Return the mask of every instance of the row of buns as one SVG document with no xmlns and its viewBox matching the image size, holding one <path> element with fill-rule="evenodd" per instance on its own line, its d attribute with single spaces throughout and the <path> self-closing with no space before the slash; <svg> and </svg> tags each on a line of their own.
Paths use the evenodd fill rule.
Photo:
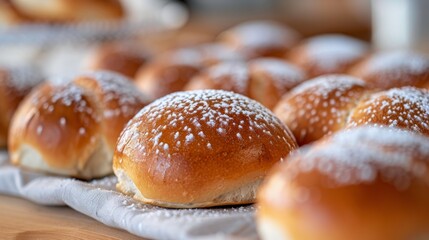
<svg viewBox="0 0 429 240">
<path fill-rule="evenodd" d="M 124 17 L 125 12 L 120 0 L 46 0 L 42 2 L 38 1 L 24 0 L 2 0 L 0 3 L 0 26 L 6 26 L 22 24 L 37 23 L 72 23 L 86 21 L 106 21 L 119 20 Z"/>
<path fill-rule="evenodd" d="M 263 88 L 271 88 L 251 78 L 260 78 L 254 76 L 254 68 L 267 72 L 263 78 L 269 81 L 278 81 L 285 88 L 272 90 L 266 89 L 269 95 L 261 95 L 265 98 L 269 98 L 273 95 L 281 95 L 288 91 L 292 85 L 288 78 L 279 80 L 278 76 L 282 77 L 283 73 L 277 73 L 281 67 L 275 68 L 274 65 L 291 65 L 305 75 L 301 77 L 305 80 L 326 74 L 350 74 L 365 81 L 369 88 L 376 89 L 388 89 L 396 87 L 409 86 L 424 88 L 429 88 L 429 58 L 418 53 L 400 51 L 386 52 L 373 52 L 368 43 L 351 37 L 337 34 L 329 34 L 316 36 L 301 40 L 298 33 L 292 29 L 270 21 L 253 21 L 235 26 L 220 33 L 215 42 L 168 50 L 162 54 L 157 54 L 153 57 L 142 49 L 126 43 L 110 44 L 101 47 L 87 60 L 86 68 L 93 70 L 113 70 L 127 75 L 135 80 L 139 88 L 146 94 L 154 99 L 164 96 L 175 91 L 197 89 L 220 89 L 238 92 L 247 96 L 254 98 L 248 89 L 237 90 L 236 85 L 250 85 L 243 88 L 251 88 L 251 82 L 257 82 Z M 256 59 L 268 58 L 278 62 L 269 66 Z M 110 62 L 117 60 L 115 67 L 109 67 Z M 246 67 L 238 67 L 237 62 L 242 64 L 250 64 Z M 270 102 L 265 106 L 272 108 L 274 104 Z M 140 56 L 140 66 L 135 59 Z M 253 62 L 260 62 L 258 67 Z M 231 86 L 230 82 L 238 82 Z M 280 98 L 272 99 L 277 102 Z"/>
<path fill-rule="evenodd" d="M 149 59 L 144 51 L 118 50 L 135 56 L 135 64 L 128 65 L 128 57 L 112 62 L 111 67 L 131 66 L 128 76 L 144 71 L 146 78 L 160 79 L 155 81 L 134 79 L 109 71 L 101 71 L 92 65 L 93 71 L 79 74 L 63 83 L 45 82 L 36 87 L 22 101 L 12 119 L 8 139 L 8 147 L 12 162 L 22 167 L 52 174 L 88 179 L 102 177 L 114 172 L 118 180 L 118 190 L 143 202 L 169 208 L 188 208 L 243 204 L 258 202 L 258 229 L 264 239 L 408 239 L 428 236 L 429 223 L 428 206 L 429 195 L 427 167 L 429 162 L 429 95 L 428 86 L 429 60 L 417 54 L 405 53 L 377 53 L 368 56 L 368 47 L 360 41 L 342 36 L 333 36 L 354 46 L 362 53 L 351 63 L 333 43 L 325 45 L 326 50 L 311 51 L 311 38 L 294 47 L 300 37 L 293 31 L 273 31 L 283 26 L 264 22 L 259 24 L 241 25 L 220 34 L 230 45 L 218 43 L 177 50 Z M 0 87 L 18 85 L 20 78 L 2 77 Z M 341 60 L 334 72 L 326 71 L 326 66 L 332 67 L 336 55 Z M 284 56 L 295 52 L 304 56 L 285 60 Z M 321 59 L 318 66 L 308 59 Z M 293 34 L 288 38 L 282 38 L 282 34 Z M 152 87 L 150 91 L 140 91 L 148 86 Z M 169 90 L 161 90 L 167 86 L 174 86 Z M 8 69 L 3 76 L 14 71 Z"/>
</svg>

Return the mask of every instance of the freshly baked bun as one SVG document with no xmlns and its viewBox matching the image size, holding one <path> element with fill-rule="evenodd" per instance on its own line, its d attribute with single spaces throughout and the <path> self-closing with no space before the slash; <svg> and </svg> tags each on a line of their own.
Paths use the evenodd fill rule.
<svg viewBox="0 0 429 240">
<path fill-rule="evenodd" d="M 429 136 L 429 91 L 412 87 L 403 87 L 372 94 L 358 104 L 351 112 L 347 122 L 347 127 L 354 127 L 362 125 L 371 125 L 386 126 L 400 128 L 412 131 Z"/>
<path fill-rule="evenodd" d="M 268 58 L 262 58 L 253 60 L 248 63 L 242 62 L 226 62 L 215 65 L 203 71 L 195 77 L 185 86 L 185 90 L 210 89 L 218 89 L 232 91 L 249 97 L 258 101 L 268 108 L 272 108 L 278 101 L 282 95 L 297 85 L 306 80 L 306 75 L 302 70 L 280 59 Z"/>
<path fill-rule="evenodd" d="M 164 96 L 170 93 L 183 90 L 184 87 L 189 81 L 201 68 L 201 54 L 194 49 L 179 49 L 165 54 L 144 65 L 138 72 L 136 78 L 136 84 L 140 90 L 153 99 L 156 99 Z"/>
<path fill-rule="evenodd" d="M 227 62 L 218 64 L 206 69 L 196 76 L 185 86 L 184 90 L 192 90 L 213 89 L 231 91 L 247 96 L 251 95 L 250 94 L 250 75 L 248 67 L 246 62 L 237 61 L 239 62 Z"/>
<path fill-rule="evenodd" d="M 114 150 L 116 146 L 117 138 L 128 121 L 139 111 L 145 106 L 150 103 L 150 99 L 145 95 L 138 91 L 134 84 L 130 83 L 131 80 L 119 74 L 107 71 L 95 71 L 78 75 L 72 82 L 77 86 L 86 89 L 96 95 L 99 107 L 102 109 L 102 113 L 101 119 L 104 126 L 103 133 L 105 136 L 105 140 L 110 149 Z"/>
<path fill-rule="evenodd" d="M 57 22 L 74 22 L 83 21 L 106 20 L 117 20 L 122 18 L 124 14 L 123 8 L 119 0 L 46 0 L 42 1 L 24 0 L 10 0 L 17 9 L 20 12 L 33 19 L 42 21 Z"/>
<path fill-rule="evenodd" d="M 236 51 L 224 44 L 216 43 L 206 43 L 208 44 L 203 44 L 190 48 L 196 51 L 200 54 L 201 62 L 202 66 L 206 67 L 218 64 L 223 62 L 240 61 L 244 61 L 245 57 L 240 53 Z"/>
<path fill-rule="evenodd" d="M 275 108 L 274 107 L 281 98 L 282 96 L 301 83 L 308 79 L 304 71 L 300 68 L 279 59 L 269 58 L 260 58 L 249 61 L 248 65 L 251 78 L 250 91 L 250 97 L 260 102 L 269 109 Z"/>
<path fill-rule="evenodd" d="M 267 57 L 283 57 L 290 48 L 296 44 L 300 37 L 296 31 L 286 26 L 276 22 L 267 20 L 265 21 L 253 21 L 245 22 L 228 29 L 219 35 L 218 40 L 223 43 L 240 52 L 248 58 Z"/>
<path fill-rule="evenodd" d="M 10 122 L 15 111 L 22 100 L 31 90 L 33 88 L 42 82 L 43 80 L 42 74 L 35 68 L 27 66 L 15 67 L 4 67 L 0 67 L 0 139 L 0 148 L 6 147 Z"/>
<path fill-rule="evenodd" d="M 325 35 L 321 35 L 310 38 L 304 41 L 304 42 L 290 51 L 289 60 L 293 63 L 303 68 L 311 78 L 326 74 L 338 74 L 347 73 L 350 67 L 357 63 L 359 61 L 368 53 L 369 47 L 367 43 L 357 39 L 343 35 L 335 34 L 329 34 Z"/>
<path fill-rule="evenodd" d="M 257 226 L 262 239 L 339 240 L 382 240 L 429 239 L 429 171 L 429 139 L 409 132 L 388 128 L 365 127 L 337 133 L 329 138 L 291 156 L 271 173 L 258 193 Z"/>
<path fill-rule="evenodd" d="M 9 151 L 12 163 L 32 169 L 44 172 L 87 179 L 105 176 L 112 173 L 112 158 L 117 138 L 120 132 L 128 120 L 143 107 L 148 103 L 144 96 L 138 92 L 129 80 L 122 76 L 111 72 L 94 72 L 79 75 L 69 83 L 57 85 L 47 82 L 33 91 L 23 102 L 18 109 L 12 121 L 9 140 Z"/>
<path fill-rule="evenodd" d="M 351 110 L 357 105 L 361 98 L 368 94 L 366 85 L 362 80 L 346 75 L 324 75 L 303 83 L 284 96 L 276 106 L 274 110 L 275 115 L 286 125 L 290 128 L 296 138 L 299 145 L 304 145 L 315 141 L 328 134 L 330 134 L 345 127 L 346 122 Z"/>
<path fill-rule="evenodd" d="M 127 125 L 120 135 L 114 157 L 114 171 L 118 179 L 117 189 L 143 202 L 165 207 L 180 208 L 189 208 L 254 203 L 256 190 L 269 169 L 284 158 L 297 146 L 292 134 L 271 112 L 258 103 L 239 94 L 218 90 L 200 90 L 174 93 L 152 103 L 140 111 Z"/>
<path fill-rule="evenodd" d="M 227 62 L 235 62 L 245 59 L 241 54 L 222 44 L 212 43 L 207 44 L 203 44 L 188 48 L 182 48 L 170 51 L 156 58 L 140 69 L 137 74 L 136 79 L 137 84 L 141 90 L 154 99 L 157 99 L 170 93 L 183 90 L 193 76 L 197 74 L 203 68 L 220 63 Z"/>
<path fill-rule="evenodd" d="M 148 61 L 149 57 L 148 52 L 136 43 L 124 42 L 116 42 L 114 43 L 108 43 L 100 45 L 87 59 L 85 68 L 89 70 L 107 70 L 116 72 L 126 76 L 130 78 L 134 78 L 139 68 Z"/>
<path fill-rule="evenodd" d="M 350 74 L 361 78 L 366 81 L 369 87 L 381 89 L 387 89 L 406 86 L 412 86 L 429 89 L 429 58 L 416 53 L 397 51 L 392 52 L 386 52 L 376 53 L 363 61 L 350 70 Z"/>
</svg>

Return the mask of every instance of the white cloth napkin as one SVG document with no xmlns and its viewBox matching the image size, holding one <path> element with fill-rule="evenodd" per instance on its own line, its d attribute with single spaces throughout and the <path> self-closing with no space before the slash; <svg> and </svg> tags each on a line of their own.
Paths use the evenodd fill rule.
<svg viewBox="0 0 429 240">
<path fill-rule="evenodd" d="M 12 195 L 28 199 L 39 204 L 56 206 L 61 205 L 66 205 L 109 226 L 123 229 L 138 236 L 156 239 L 258 239 L 254 221 L 255 206 L 248 206 L 221 208 L 199 209 L 166 209 L 140 203 L 120 193 L 115 190 L 116 178 L 112 176 L 88 182 L 65 178 L 49 176 L 18 168 L 9 164 L 6 152 L 0 152 L 0 194 Z"/>
</svg>

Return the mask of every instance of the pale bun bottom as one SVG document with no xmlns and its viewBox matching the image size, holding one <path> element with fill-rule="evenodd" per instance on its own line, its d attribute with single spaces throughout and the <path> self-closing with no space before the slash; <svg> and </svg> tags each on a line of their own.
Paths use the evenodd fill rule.
<svg viewBox="0 0 429 240">
<path fill-rule="evenodd" d="M 247 185 L 241 187 L 235 190 L 221 195 L 217 197 L 210 201 L 205 202 L 183 203 L 177 203 L 165 202 L 147 198 L 141 193 L 130 178 L 126 172 L 121 169 L 115 169 L 115 174 L 118 178 L 117 189 L 126 194 L 140 201 L 153 205 L 170 208 L 202 208 L 225 205 L 239 205 L 250 204 L 255 202 L 257 190 L 262 182 L 262 179 L 258 179 L 251 183 Z"/>
<path fill-rule="evenodd" d="M 62 167 L 60 168 L 49 165 L 45 160 L 42 153 L 37 149 L 30 145 L 26 144 L 21 144 L 19 149 L 12 154 L 11 159 L 16 160 L 14 163 L 29 169 L 51 174 L 76 177 L 82 179 L 90 179 L 102 177 L 112 173 L 112 161 L 106 161 L 106 159 L 112 159 L 113 152 L 108 147 L 105 141 L 100 141 L 98 146 L 86 162 L 85 166 L 78 166 L 77 161 L 73 168 L 66 168 Z"/>
</svg>

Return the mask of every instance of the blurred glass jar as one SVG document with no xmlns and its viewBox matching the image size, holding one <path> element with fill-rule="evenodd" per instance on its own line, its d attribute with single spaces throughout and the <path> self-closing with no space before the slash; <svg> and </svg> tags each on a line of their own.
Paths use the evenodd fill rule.
<svg viewBox="0 0 429 240">
<path fill-rule="evenodd" d="M 402 49 L 418 51 L 423 52 L 429 55 L 429 17 L 428 13 L 429 7 L 429 0 L 373 0 L 372 4 L 373 22 L 373 41 L 376 48 L 381 50 Z"/>
</svg>

